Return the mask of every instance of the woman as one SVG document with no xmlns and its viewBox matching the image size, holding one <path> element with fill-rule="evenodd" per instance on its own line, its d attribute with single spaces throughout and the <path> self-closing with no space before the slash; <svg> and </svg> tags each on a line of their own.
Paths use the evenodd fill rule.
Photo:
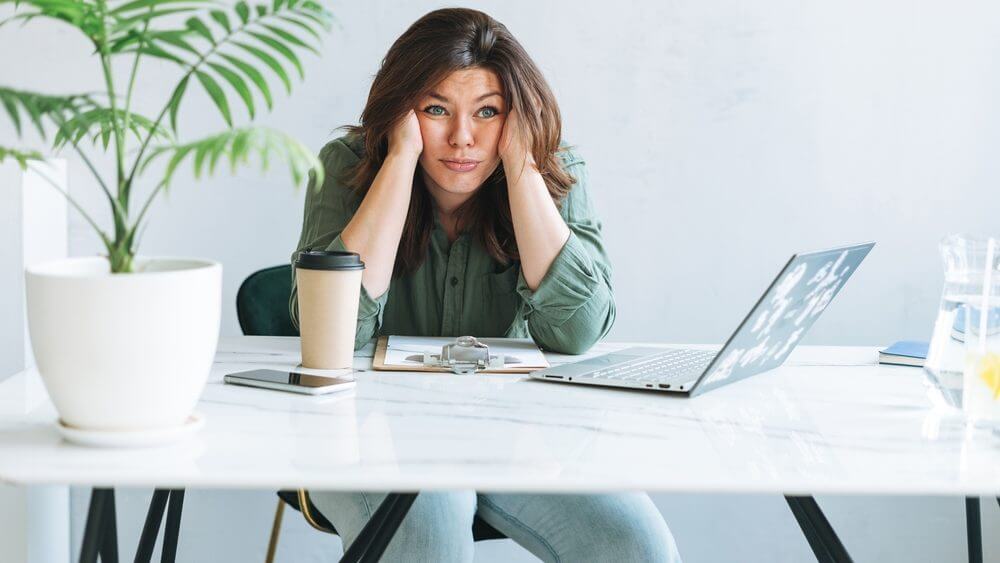
<svg viewBox="0 0 1000 563">
<path fill-rule="evenodd" d="M 428 14 L 413 24 L 390 48 L 375 79 L 359 125 L 321 151 L 327 177 L 321 190 L 308 189 L 303 229 L 296 253 L 302 250 L 346 250 L 359 253 L 365 263 L 355 345 L 358 349 L 378 334 L 530 337 L 544 349 L 575 355 L 588 349 L 611 328 L 615 314 L 609 266 L 587 190 L 584 162 L 560 143 L 561 122 L 557 103 L 537 67 L 505 27 L 484 13 L 465 9 L 443 9 Z M 568 495 L 519 495 L 461 491 L 420 493 L 384 555 L 388 561 L 472 561 L 472 520 L 477 515 L 545 561 L 679 561 L 672 535 L 646 494 Z M 385 494 L 313 492 L 312 501 L 337 528 L 347 546 L 354 540 Z M 289 309 L 297 325 L 297 304 L 294 286 Z"/>
</svg>

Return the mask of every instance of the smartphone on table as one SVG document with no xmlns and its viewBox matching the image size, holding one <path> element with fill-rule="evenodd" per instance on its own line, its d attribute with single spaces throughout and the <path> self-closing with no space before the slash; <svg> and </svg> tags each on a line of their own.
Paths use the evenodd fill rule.
<svg viewBox="0 0 1000 563">
<path fill-rule="evenodd" d="M 351 377 L 335 377 L 307 374 L 294 371 L 283 371 L 271 369 L 258 369 L 224 375 L 225 383 L 314 395 L 326 394 L 355 388 L 355 380 Z"/>
</svg>

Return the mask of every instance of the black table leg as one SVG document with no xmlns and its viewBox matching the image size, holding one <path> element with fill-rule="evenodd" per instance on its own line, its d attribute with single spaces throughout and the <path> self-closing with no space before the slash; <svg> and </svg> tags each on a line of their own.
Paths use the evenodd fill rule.
<svg viewBox="0 0 1000 563">
<path fill-rule="evenodd" d="M 88 513 L 82 545 L 80 559 L 80 563 L 96 563 L 99 554 L 103 563 L 118 563 L 115 503 L 113 489 L 99 488 L 93 488 Z"/>
<path fill-rule="evenodd" d="M 102 544 L 102 534 L 105 529 L 103 525 L 104 505 L 105 497 L 101 489 L 92 489 L 81 550 L 80 563 L 96 563 L 99 548 Z"/>
<path fill-rule="evenodd" d="M 169 490 L 158 489 L 154 491 L 141 535 L 135 558 L 135 563 L 150 563 L 156 539 L 158 535 L 164 511 L 170 494 Z"/>
<path fill-rule="evenodd" d="M 183 504 L 184 489 L 170 491 L 166 525 L 164 532 L 164 539 L 161 557 L 161 563 L 172 563 L 175 561 L 179 532 L 179 528 Z"/>
<path fill-rule="evenodd" d="M 980 513 L 980 499 L 977 497 L 966 497 L 965 501 L 966 509 L 968 556 L 969 563 L 982 563 L 983 558 Z"/>
<path fill-rule="evenodd" d="M 167 519 L 160 561 L 172 563 L 176 557 L 180 522 L 183 504 L 184 489 L 172 490 L 156 489 L 152 497 L 135 557 L 135 563 L 149 563 L 153 552 L 165 509 L 167 510 Z"/>
<path fill-rule="evenodd" d="M 852 562 L 851 558 L 813 497 L 809 496 L 786 496 L 785 498 L 816 557 L 817 561 L 821 563 L 833 562 L 831 563 Z"/>
<path fill-rule="evenodd" d="M 346 551 L 340 562 L 345 563 L 369 562 L 373 563 L 379 560 L 419 493 L 389 493 L 355 540 Z"/>
<path fill-rule="evenodd" d="M 118 552 L 116 522 L 116 514 L 114 490 L 110 488 L 106 494 L 105 506 L 103 539 L 102 543 L 101 558 L 102 563 L 118 563 Z"/>
</svg>

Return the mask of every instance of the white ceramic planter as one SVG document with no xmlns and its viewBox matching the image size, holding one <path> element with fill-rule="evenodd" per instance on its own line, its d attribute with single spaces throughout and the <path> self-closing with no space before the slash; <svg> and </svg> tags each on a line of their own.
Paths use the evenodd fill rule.
<svg viewBox="0 0 1000 563">
<path fill-rule="evenodd" d="M 214 358 L 220 328 L 222 267 L 220 263 L 196 259 L 165 257 L 136 257 L 133 274 L 111 274 L 108 261 L 100 256 L 65 259 L 32 266 L 26 269 L 26 288 L 29 331 L 36 362 L 49 394 L 64 424 L 88 430 L 137 430 L 177 427 L 184 423 L 201 395 Z"/>
</svg>

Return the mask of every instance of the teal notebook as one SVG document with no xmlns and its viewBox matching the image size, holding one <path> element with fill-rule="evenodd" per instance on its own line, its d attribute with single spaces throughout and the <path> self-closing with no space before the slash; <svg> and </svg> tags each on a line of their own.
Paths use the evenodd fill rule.
<svg viewBox="0 0 1000 563">
<path fill-rule="evenodd" d="M 923 341 L 898 341 L 879 352 L 878 362 L 882 364 L 901 365 L 918 367 L 922 367 L 928 352 L 928 343 Z"/>
</svg>

